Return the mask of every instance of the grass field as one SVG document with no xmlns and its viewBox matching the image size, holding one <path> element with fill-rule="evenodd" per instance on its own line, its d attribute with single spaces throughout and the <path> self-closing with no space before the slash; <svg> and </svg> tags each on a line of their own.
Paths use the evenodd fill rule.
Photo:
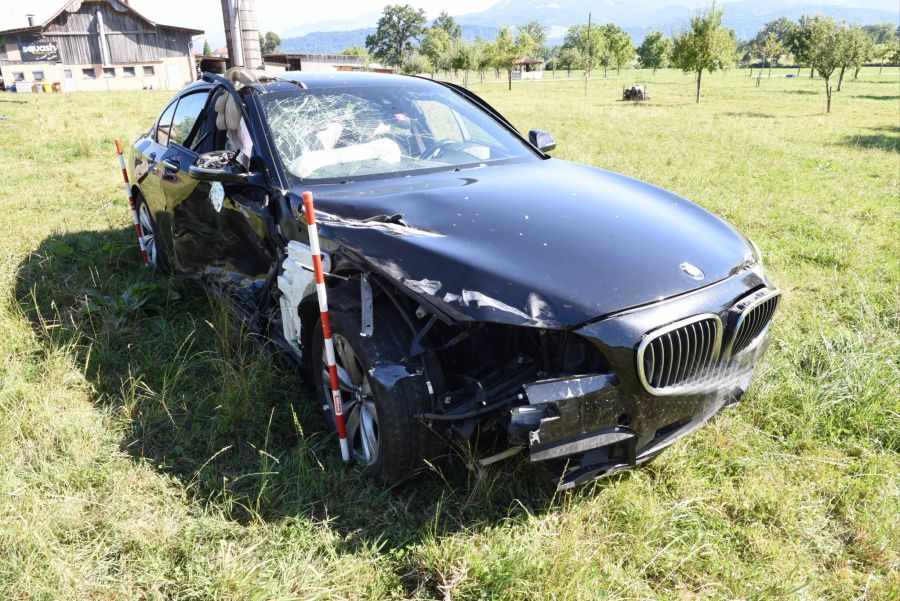
<svg viewBox="0 0 900 601">
<path fill-rule="evenodd" d="M 761 246 L 769 273 L 785 294 L 772 345 L 747 398 L 648 466 L 562 495 L 519 459 L 476 470 L 459 457 L 443 472 L 391 490 L 374 487 L 340 462 L 336 447 L 293 375 L 264 356 L 223 308 L 183 282 L 152 277 L 139 264 L 113 147 L 115 136 L 131 142 L 152 120 L 171 94 L 158 92 L 46 95 L 0 106 L 0 298 L 0 599 L 289 599 L 293 598 L 586 599 L 895 599 L 900 598 L 900 322 L 900 75 L 896 69 L 867 69 L 835 95 L 832 115 L 826 115 L 822 81 L 764 77 L 759 88 L 744 70 L 705 77 L 703 104 L 693 104 L 693 79 L 675 71 L 593 78 L 586 99 L 582 80 L 514 82 L 512 92 L 495 82 L 472 85 L 521 129 L 547 129 L 558 138 L 556 156 L 623 172 L 680 193 L 734 223 Z M 621 103 L 621 87 L 646 78 L 654 100 L 641 104 Z"/>
</svg>

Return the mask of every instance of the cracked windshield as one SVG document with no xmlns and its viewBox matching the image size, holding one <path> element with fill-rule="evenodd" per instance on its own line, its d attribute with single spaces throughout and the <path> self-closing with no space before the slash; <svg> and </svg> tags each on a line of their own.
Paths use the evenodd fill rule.
<svg viewBox="0 0 900 601">
<path fill-rule="evenodd" d="M 537 156 L 512 134 L 488 115 L 451 91 L 418 90 L 396 86 L 378 86 L 363 88 L 322 88 L 272 93 L 261 96 L 279 156 L 290 175 L 302 181 L 329 180 L 341 181 L 443 169 L 459 169 L 515 160 L 537 160 Z"/>
</svg>

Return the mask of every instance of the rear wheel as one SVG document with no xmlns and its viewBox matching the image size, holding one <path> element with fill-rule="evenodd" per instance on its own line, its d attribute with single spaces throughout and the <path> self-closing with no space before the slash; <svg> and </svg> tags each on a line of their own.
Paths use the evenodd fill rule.
<svg viewBox="0 0 900 601">
<path fill-rule="evenodd" d="M 168 262 L 164 252 L 157 239 L 157 229 L 150 210 L 145 200 L 142 196 L 138 195 L 136 200 L 137 204 L 138 220 L 141 227 L 142 239 L 144 247 L 146 251 L 149 265 L 156 271 L 160 273 L 165 273 L 168 269 Z"/>
<path fill-rule="evenodd" d="M 330 315 L 333 341 L 348 443 L 353 460 L 364 467 L 367 476 L 382 483 L 392 483 L 403 479 L 425 466 L 425 460 L 435 457 L 442 449 L 440 439 L 414 416 L 430 410 L 429 396 L 422 378 L 401 378 L 389 387 L 381 383 L 373 376 L 373 366 L 398 363 L 409 351 L 409 338 L 406 325 L 390 310 L 375 303 L 375 335 L 367 337 L 360 336 L 360 316 L 358 312 L 332 311 Z M 336 428 L 325 349 L 320 320 L 315 326 L 311 356 L 320 360 L 313 368 L 313 382 L 326 419 L 332 429 Z"/>
</svg>

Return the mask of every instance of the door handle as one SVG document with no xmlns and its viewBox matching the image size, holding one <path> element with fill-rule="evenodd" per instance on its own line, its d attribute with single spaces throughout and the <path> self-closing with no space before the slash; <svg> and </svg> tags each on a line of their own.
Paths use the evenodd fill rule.
<svg viewBox="0 0 900 601">
<path fill-rule="evenodd" d="M 177 171 L 180 169 L 179 162 L 175 160 L 171 159 L 162 159 L 162 163 L 165 169 L 173 171 Z"/>
</svg>

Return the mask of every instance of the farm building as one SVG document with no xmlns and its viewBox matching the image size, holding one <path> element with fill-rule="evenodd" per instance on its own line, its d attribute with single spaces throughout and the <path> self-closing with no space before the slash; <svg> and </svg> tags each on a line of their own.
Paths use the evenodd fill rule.
<svg viewBox="0 0 900 601">
<path fill-rule="evenodd" d="M 44 22 L 36 25 L 30 16 L 28 26 L 0 32 L 0 76 L 8 88 L 15 83 L 17 89 L 31 90 L 34 84 L 58 85 L 63 91 L 154 88 L 179 89 L 197 77 L 192 51 L 192 38 L 204 31 L 184 27 L 156 24 L 134 10 L 126 0 L 71 0 Z"/>
<path fill-rule="evenodd" d="M 285 71 L 329 72 L 342 71 L 359 71 L 392 72 L 392 70 L 373 63 L 368 63 L 360 56 L 337 54 L 322 54 L 288 53 L 279 52 L 268 54 L 263 57 L 263 63 L 266 70 L 272 72 Z"/>
</svg>

